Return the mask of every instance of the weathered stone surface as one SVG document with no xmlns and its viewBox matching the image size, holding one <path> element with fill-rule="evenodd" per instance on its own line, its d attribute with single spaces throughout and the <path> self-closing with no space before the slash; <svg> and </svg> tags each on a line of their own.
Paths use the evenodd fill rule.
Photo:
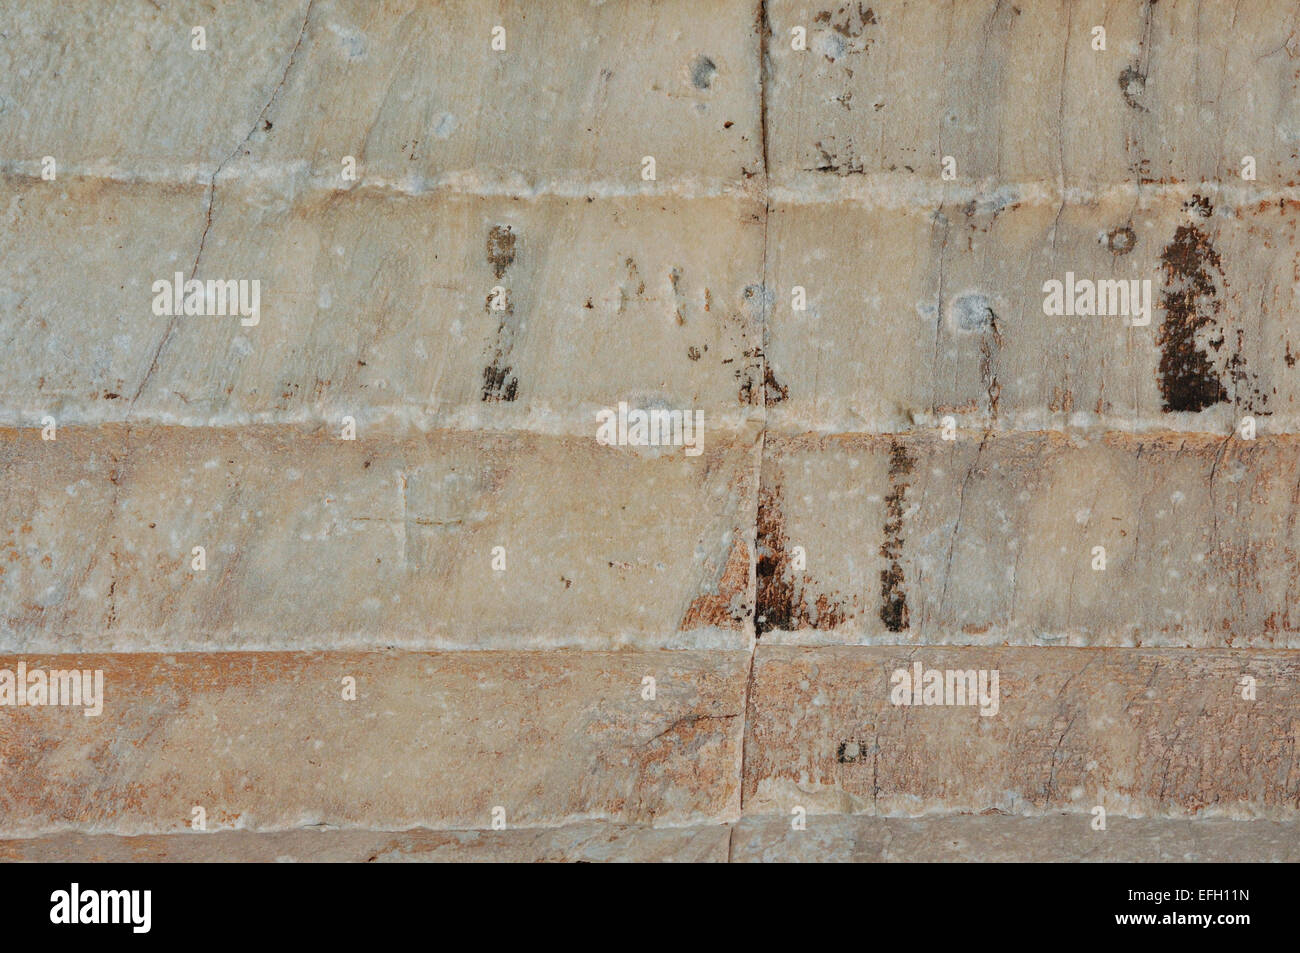
<svg viewBox="0 0 1300 953">
<path fill-rule="evenodd" d="M 784 0 L 555 0 L 551 2 L 300 0 L 131 6 L 35 0 L 0 27 L 0 341 L 0 652 L 0 665 L 103 667 L 106 711 L 9 706 L 0 672 L 0 859 L 360 860 L 1297 859 L 1300 705 L 1299 374 L 1300 32 L 1276 5 L 877 2 L 807 7 Z M 911 664 L 999 672 L 998 711 L 890 704 L 890 672 Z M 704 453 L 598 444 L 597 413 L 619 407 L 703 413 Z M 1045 281 L 1150 281 L 1151 323 L 1044 314 Z M 155 314 L 155 282 L 258 282 L 254 315 Z M 794 805 L 808 808 L 808 831 L 789 829 Z M 208 834 L 189 831 L 195 805 L 206 809 Z"/>
<path fill-rule="evenodd" d="M 1245 441 L 1194 435 L 1102 435 L 1091 439 L 1057 433 L 986 435 L 961 434 L 951 442 L 936 436 L 766 438 L 758 526 L 758 629 L 767 641 L 894 643 L 1128 645 L 1292 648 L 1300 646 L 1297 468 L 1300 448 L 1290 436 Z M 807 568 L 796 568 L 796 545 L 803 547 Z M 1099 546 L 1105 548 L 1105 570 L 1095 569 Z"/>
<path fill-rule="evenodd" d="M 509 826 L 553 826 L 586 819 L 675 826 L 732 820 L 737 816 L 743 693 L 749 658 L 744 652 L 348 653 L 267 653 L 23 657 L 29 669 L 104 670 L 104 706 L 98 718 L 73 708 L 9 707 L 0 721 L 0 837 L 21 837 L 61 831 L 145 834 L 187 831 L 195 805 L 205 808 L 207 830 L 281 830 L 317 825 L 395 830 L 413 827 L 490 829 L 498 805 Z M 345 700 L 342 679 L 356 678 L 356 700 Z M 655 677 L 655 699 L 643 699 L 645 676 Z M 0 665 L 14 671 L 18 659 L 5 656 Z"/>
<path fill-rule="evenodd" d="M 732 862 L 920 862 L 991 862 L 1294 863 L 1300 860 L 1300 830 L 1295 822 L 1110 818 L 1105 831 L 1092 830 L 1093 815 L 1054 815 L 1035 817 L 966 814 L 945 817 L 903 818 L 822 815 L 810 818 L 804 831 L 791 830 L 790 817 L 745 817 L 735 826 L 731 855 Z"/>
<path fill-rule="evenodd" d="M 256 833 L 243 831 L 127 837 L 69 834 L 0 842 L 0 859 L 12 862 L 567 862 L 911 862 L 1185 862 L 1280 863 L 1300 860 L 1300 833 L 1293 822 L 1111 818 L 1105 833 L 1091 830 L 1092 815 L 1020 817 L 998 815 L 913 818 L 819 815 L 802 831 L 791 830 L 789 817 L 748 815 L 732 825 L 655 829 L 590 821 L 553 829 L 385 832 L 316 830 Z"/>
<path fill-rule="evenodd" d="M 290 193 L 309 187 L 338 188 L 345 154 L 358 159 L 358 181 L 416 191 L 447 180 L 459 187 L 626 189 L 734 188 L 761 167 L 757 6 L 754 0 L 714 0 L 703 13 L 692 0 L 536 4 L 520 0 L 488 7 L 471 0 L 431 4 L 418 0 L 376 5 L 365 0 L 297 0 L 269 4 L 240 0 L 211 7 L 193 2 L 126 12 L 42 0 L 8 16 L 0 56 L 0 158 L 38 170 L 40 156 L 54 154 L 66 169 L 129 178 L 222 183 L 254 176 Z M 657 182 L 641 185 L 641 158 L 657 158 Z M 191 50 L 195 26 L 206 29 L 206 52 Z M 491 49 L 495 26 L 505 28 L 505 51 Z"/>
<path fill-rule="evenodd" d="M 938 182 L 942 156 L 953 156 L 961 180 L 1038 181 L 1087 188 L 1114 184 L 1238 178 L 1244 154 L 1256 157 L 1260 187 L 1295 185 L 1300 172 L 1296 143 L 1299 136 L 1300 42 L 1293 20 L 1272 4 L 1111 4 L 1098 0 L 1062 4 L 1049 0 L 947 4 L 898 0 L 809 4 L 792 0 L 773 0 L 767 6 L 771 67 L 767 100 L 770 162 L 781 181 L 892 172 Z M 807 30 L 807 50 L 792 50 L 792 28 Z M 1094 26 L 1106 31 L 1106 51 L 1092 49 Z"/>
<path fill-rule="evenodd" d="M 409 647 L 467 648 L 748 647 L 753 587 L 750 565 L 757 446 L 751 433 L 739 442 L 713 444 L 706 432 L 701 456 L 687 456 L 681 448 L 600 447 L 593 439 L 446 432 L 399 441 L 341 440 L 327 434 L 305 435 L 283 428 L 106 428 L 62 430 L 55 441 L 42 441 L 37 430 L 6 431 L 0 441 L 0 477 L 10 489 L 0 504 L 5 545 L 0 577 L 4 648 L 54 652 L 146 649 Z M 205 547 L 206 570 L 194 571 L 195 546 Z"/>
<path fill-rule="evenodd" d="M 1300 800 L 1300 765 L 1295 754 L 1300 715 L 1296 700 L 1300 653 L 1148 650 L 1096 650 L 1009 648 L 809 648 L 760 645 L 755 658 L 746 727 L 743 802 L 746 813 L 789 815 L 796 805 L 816 813 L 911 815 L 997 810 L 1012 814 L 1091 813 L 1095 806 L 1124 816 L 1294 819 Z M 997 713 L 985 716 L 979 706 L 891 704 L 892 673 L 920 662 L 923 669 L 999 672 Z M 1247 675 L 1256 680 L 1256 699 L 1244 700 L 1240 680 Z"/>
<path fill-rule="evenodd" d="M 0 255 L 12 264 L 0 301 L 13 326 L 7 342 L 12 369 L 0 387 L 0 418 L 9 425 L 33 426 L 47 413 L 65 425 L 123 421 L 207 425 L 302 422 L 338 428 L 344 415 L 354 417 L 361 434 L 452 427 L 466 429 L 507 427 L 595 436 L 597 411 L 619 404 L 702 411 L 709 429 L 736 429 L 759 402 L 758 308 L 763 242 L 760 205 L 732 200 L 553 197 L 532 200 L 451 194 L 412 197 L 365 192 L 268 199 L 227 188 L 206 229 L 202 195 L 151 185 L 11 181 L 18 192 L 0 234 Z M 258 323 L 245 327 L 241 315 L 154 315 L 154 281 L 173 282 L 177 272 L 186 280 L 259 281 Z"/>
<path fill-rule="evenodd" d="M 353 830 L 306 830 L 275 832 L 230 831 L 214 833 L 133 836 L 66 834 L 0 842 L 0 860 L 15 862 L 367 862 L 390 863 L 413 862 L 690 862 L 726 862 L 731 829 L 726 825 L 674 828 L 655 828 L 597 822 L 584 822 L 556 828 L 385 832 Z"/>
<path fill-rule="evenodd" d="M 959 428 L 1020 429 L 1194 430 L 1227 434 L 1252 415 L 1261 434 L 1300 431 L 1300 332 L 1296 330 L 1299 202 L 1262 199 L 1247 190 L 1171 188 L 1153 194 L 1111 195 L 1091 204 L 1051 202 L 1011 184 L 951 195 L 941 204 L 867 205 L 848 188 L 805 205 L 787 190 L 769 218 L 769 283 L 775 299 L 766 352 L 784 399 L 768 408 L 768 426 L 781 431 L 890 431 L 939 426 L 946 416 Z M 1124 297 L 1101 295 L 1097 310 L 1128 309 L 1129 315 L 1046 315 L 1044 283 L 1069 279 L 1126 282 Z M 793 310 L 792 288 L 806 289 L 807 311 Z M 1134 280 L 1150 308 L 1143 315 L 1130 296 Z"/>
</svg>

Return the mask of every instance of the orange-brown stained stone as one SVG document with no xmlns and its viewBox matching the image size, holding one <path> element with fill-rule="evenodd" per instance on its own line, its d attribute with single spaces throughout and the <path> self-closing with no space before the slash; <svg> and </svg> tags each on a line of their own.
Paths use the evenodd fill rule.
<svg viewBox="0 0 1300 953">
<path fill-rule="evenodd" d="M 800 804 L 811 813 L 926 814 L 1000 810 L 1012 814 L 1089 813 L 1098 805 L 1117 815 L 1293 818 L 1300 801 L 1300 767 L 1295 744 L 1300 725 L 1300 653 L 1112 649 L 1102 650 L 1011 648 L 812 648 L 760 646 L 755 661 L 746 728 L 744 811 L 789 815 Z M 890 699 L 892 673 L 920 661 L 925 669 L 999 671 L 998 714 L 986 718 L 975 706 L 894 706 Z M 1244 700 L 1239 682 L 1244 675 L 1256 679 L 1256 700 Z"/>
<path fill-rule="evenodd" d="M 680 825 L 732 819 L 737 814 L 742 696 L 749 656 L 743 652 L 555 653 L 249 653 L 23 656 L 29 668 L 104 670 L 104 714 L 91 718 L 74 708 L 0 708 L 0 837 L 27 836 L 54 831 L 164 833 L 188 830 L 195 805 L 206 809 L 208 830 L 239 828 L 274 830 L 317 825 L 398 830 L 409 827 L 491 828 L 493 807 L 503 807 L 508 826 L 551 826 L 591 817 L 628 823 Z M 356 678 L 356 701 L 343 699 L 344 677 Z M 655 678 L 655 699 L 643 699 L 645 677 Z M 0 665 L 12 669 L 20 659 L 6 655 Z"/>
</svg>

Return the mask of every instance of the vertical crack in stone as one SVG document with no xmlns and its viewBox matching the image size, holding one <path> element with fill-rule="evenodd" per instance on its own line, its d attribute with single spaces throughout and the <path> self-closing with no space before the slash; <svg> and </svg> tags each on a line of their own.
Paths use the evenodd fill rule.
<svg viewBox="0 0 1300 953">
<path fill-rule="evenodd" d="M 764 386 L 759 400 L 763 409 L 761 423 L 758 486 L 755 538 L 755 573 L 756 577 L 755 636 L 779 626 L 780 604 L 785 593 L 776 593 L 772 587 L 782 585 L 777 579 L 784 569 L 784 527 L 780 509 L 780 487 L 766 487 L 763 483 L 767 428 L 766 391 Z M 768 234 L 771 212 L 767 88 L 770 77 L 768 43 L 770 24 L 766 0 L 759 0 L 757 15 L 759 59 L 759 85 L 760 135 L 763 170 L 763 198 L 764 204 L 761 288 L 765 293 L 768 279 Z M 760 311 L 761 359 L 765 375 L 767 364 L 767 309 L 763 307 Z"/>
<path fill-rule="evenodd" d="M 759 550 L 763 536 L 764 508 L 763 465 L 766 454 L 767 416 L 764 396 L 757 463 L 758 478 L 755 482 L 758 492 L 753 552 L 756 593 L 754 606 L 753 635 L 741 710 L 742 714 L 738 774 L 738 806 L 742 816 L 744 811 L 747 747 L 753 700 L 754 673 L 760 624 L 764 621 L 764 583 L 761 573 L 762 559 Z M 763 215 L 762 288 L 766 290 L 768 266 L 768 236 L 770 209 L 769 135 L 767 109 L 767 87 L 769 79 L 768 52 L 768 35 L 770 27 L 766 0 L 758 0 L 757 21 L 759 61 L 759 93 L 758 97 L 763 179 Z M 767 322 L 765 309 L 761 320 L 762 362 L 766 368 L 766 342 Z"/>
</svg>

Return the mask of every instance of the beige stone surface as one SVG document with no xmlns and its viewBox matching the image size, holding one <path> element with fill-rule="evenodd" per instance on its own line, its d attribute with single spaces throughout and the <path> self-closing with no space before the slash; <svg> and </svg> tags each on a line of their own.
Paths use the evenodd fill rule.
<svg viewBox="0 0 1300 953">
<path fill-rule="evenodd" d="M 0 860 L 1295 860 L 1300 802 L 1299 373 L 1300 37 L 1293 8 L 1262 0 L 1232 4 L 894 0 L 812 5 L 783 0 L 391 0 L 130 4 L 35 0 L 7 13 L 0 38 L 0 666 L 103 668 L 105 712 L 0 705 Z M 999 710 L 890 704 L 890 672 L 911 665 L 999 672 Z M 1044 281 L 1150 281 L 1151 323 L 1043 314 Z M 619 407 L 703 413 L 703 451 L 598 444 L 597 413 Z M 257 281 L 257 317 L 155 314 L 155 281 Z"/>
<path fill-rule="evenodd" d="M 681 828 L 650 828 L 591 821 L 549 829 L 376 832 L 352 830 L 307 830 L 261 833 L 243 831 L 142 836 L 66 834 L 0 842 L 0 858 L 10 862 L 372 862 L 762 862 L 766 863 L 887 862 L 1166 862 L 1295 863 L 1300 841 L 1294 822 L 1112 818 L 1104 833 L 1091 829 L 1092 815 L 1008 816 L 959 815 L 912 819 L 818 814 L 803 831 L 792 831 L 788 817 L 752 815 L 735 823 Z"/>
<path fill-rule="evenodd" d="M 1260 187 L 1294 186 L 1300 166 L 1296 153 L 1300 40 L 1289 8 L 1266 2 L 1231 4 L 1110 4 L 1103 0 L 942 3 L 898 0 L 812 4 L 798 0 L 772 0 L 766 5 L 770 22 L 769 155 L 773 173 L 782 183 L 819 177 L 872 175 L 884 172 L 938 183 L 943 155 L 955 157 L 958 177 L 967 181 L 1036 182 L 1086 189 L 1129 183 L 1235 178 L 1243 155 L 1256 156 Z M 807 29 L 807 51 L 793 51 L 791 30 L 799 25 Z M 1105 27 L 1106 51 L 1092 49 L 1093 27 Z"/>
<path fill-rule="evenodd" d="M 752 434 L 738 442 L 713 444 L 706 433 L 702 455 L 689 457 L 679 448 L 602 448 L 594 440 L 445 432 L 398 441 L 346 440 L 276 428 L 115 428 L 64 431 L 55 441 L 42 441 L 36 430 L 4 431 L 0 462 L 9 490 L 2 499 L 4 552 L 0 566 L 4 645 L 29 651 L 276 649 L 404 646 L 429 648 L 648 647 L 748 648 L 753 587 L 750 567 L 756 452 Z M 194 571 L 195 546 L 205 547 L 206 570 Z"/>
<path fill-rule="evenodd" d="M 753 0 L 713 0 L 703 10 L 692 0 L 539 3 L 518 0 L 489 6 L 476 2 L 286 0 L 272 4 L 240 0 L 215 6 L 194 2 L 121 9 L 110 15 L 70 0 L 43 0 L 12 12 L 0 50 L 0 74 L 10 77 L 0 90 L 0 159 L 33 169 L 44 154 L 55 154 L 69 171 L 122 178 L 203 183 L 255 178 L 291 196 L 307 188 L 338 188 L 343 155 L 358 158 L 358 183 L 416 192 L 447 182 L 459 188 L 641 190 L 641 157 L 654 154 L 660 182 L 679 190 L 736 188 L 761 168 L 757 7 Z M 207 51 L 191 50 L 191 31 L 205 28 Z M 505 51 L 491 49 L 495 26 L 505 28 Z"/>
<path fill-rule="evenodd" d="M 6 339 L 14 368 L 0 387 L 2 423 L 32 427 L 47 413 L 65 425 L 117 422 L 234 426 L 281 422 L 337 428 L 345 415 L 355 418 L 360 435 L 440 429 L 517 428 L 595 437 L 597 411 L 619 405 L 702 411 L 710 431 L 734 430 L 752 415 L 759 376 L 757 286 L 762 277 L 762 206 L 733 199 L 517 197 L 447 193 L 412 196 L 371 191 L 272 197 L 228 187 L 206 230 L 202 195 L 171 186 L 84 181 L 39 183 L 10 178 L 16 193 L 0 235 L 0 254 L 12 267 L 0 296 L 13 323 Z M 239 315 L 154 315 L 154 281 L 172 282 L 179 271 L 186 279 L 259 281 L 259 323 L 245 327 Z M 76 248 L 76 257 L 50 251 Z"/>
<path fill-rule="evenodd" d="M 938 428 L 948 416 L 957 427 L 1000 430 L 1095 429 L 1124 431 L 1179 430 L 1229 434 L 1251 415 L 1260 434 L 1300 430 L 1300 332 L 1297 328 L 1297 195 L 1279 201 L 1251 189 L 1200 185 L 1104 196 L 1096 201 L 1049 201 L 1030 188 L 1002 182 L 993 187 L 959 190 L 912 204 L 874 202 L 899 190 L 862 191 L 847 185 L 804 203 L 797 192 L 778 191 L 769 220 L 769 283 L 775 302 L 767 333 L 767 357 L 784 399 L 768 407 L 768 425 L 779 432 L 862 432 Z M 1068 279 L 1144 283 L 1149 313 L 1046 316 L 1044 284 Z M 807 311 L 792 309 L 794 287 L 806 289 Z"/>
<path fill-rule="evenodd" d="M 698 863 L 725 862 L 732 829 L 723 824 L 695 827 L 659 828 L 590 821 L 553 828 L 505 830 L 416 830 L 397 832 L 328 829 L 257 833 L 248 831 L 132 836 L 65 834 L 0 842 L 0 859 L 10 862 L 179 862 L 448 863 L 550 863 L 661 862 Z"/>
<path fill-rule="evenodd" d="M 1013 648 L 815 648 L 760 645 L 755 658 L 746 726 L 744 800 L 745 812 L 789 815 L 797 805 L 814 814 L 918 815 L 995 810 L 1010 814 L 1041 815 L 1064 811 L 1089 815 L 1095 807 L 1128 817 L 1206 817 L 1294 819 L 1300 785 L 1294 750 L 1300 723 L 1296 700 L 1300 653 L 1148 650 L 1092 650 Z M 998 672 L 998 704 L 993 715 L 971 705 L 892 704 L 893 672 L 924 669 Z M 1239 683 L 1243 676 L 1255 678 L 1256 698 L 1245 700 Z"/>
<path fill-rule="evenodd" d="M 1111 818 L 1104 832 L 1092 829 L 1093 815 L 1061 814 L 1038 817 L 957 814 L 943 817 L 909 818 L 821 815 L 810 818 L 806 830 L 792 831 L 789 817 L 765 816 L 744 817 L 736 826 L 732 839 L 732 862 L 944 863 L 959 862 L 984 863 L 1295 863 L 1300 857 L 1300 833 L 1295 822 Z"/>
<path fill-rule="evenodd" d="M 205 809 L 207 830 L 281 830 L 317 826 L 398 830 L 411 827 L 491 829 L 496 806 L 508 826 L 545 827 L 592 819 L 673 826 L 729 821 L 738 815 L 743 694 L 749 657 L 745 652 L 298 653 L 294 652 L 24 656 L 29 668 L 103 670 L 104 706 L 98 718 L 70 708 L 9 707 L 0 721 L 0 805 L 0 838 L 22 837 L 64 831 L 125 834 L 173 833 L 189 830 L 195 805 Z M 356 700 L 344 699 L 344 677 L 355 678 Z M 655 698 L 643 698 L 645 677 L 655 678 Z M 18 660 L 7 655 L 0 664 L 13 671 Z"/>
<path fill-rule="evenodd" d="M 766 435 L 758 531 L 758 627 L 768 641 L 922 644 L 1140 645 L 1281 648 L 1299 647 L 1297 593 L 1297 444 L 1292 436 L 1245 440 L 1198 435 L 962 434 L 950 442 L 936 434 L 779 439 Z M 1094 569 L 1098 545 L 1105 550 L 1105 570 Z M 795 546 L 803 546 L 807 567 L 797 569 Z"/>
</svg>

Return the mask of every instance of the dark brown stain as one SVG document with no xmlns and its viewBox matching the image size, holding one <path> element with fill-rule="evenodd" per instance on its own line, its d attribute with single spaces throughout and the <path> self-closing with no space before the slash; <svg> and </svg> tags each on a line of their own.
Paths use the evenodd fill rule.
<svg viewBox="0 0 1300 953">
<path fill-rule="evenodd" d="M 791 565 L 791 558 L 782 508 L 782 491 L 779 485 L 760 486 L 757 516 L 757 561 L 756 566 L 757 600 L 755 625 L 756 635 L 775 630 L 790 631 L 809 628 L 825 630 L 832 629 L 843 623 L 846 616 L 843 602 L 822 593 L 809 608 L 804 593 L 813 581 L 807 573 L 797 580 Z"/>
<path fill-rule="evenodd" d="M 855 39 L 861 36 L 867 25 L 876 25 L 878 21 L 872 8 L 864 8 L 860 1 L 855 4 L 840 7 L 833 16 L 830 11 L 821 11 L 814 18 L 814 22 L 826 24 L 841 35 L 849 39 Z"/>
<path fill-rule="evenodd" d="M 518 394 L 518 379 L 511 375 L 512 365 L 510 357 L 513 347 L 514 337 L 519 328 L 519 322 L 515 315 L 513 299 L 508 299 L 504 311 L 495 311 L 492 307 L 492 293 L 485 300 L 485 310 L 500 316 L 492 357 L 482 373 L 483 381 L 481 395 L 482 401 L 513 402 Z M 490 229 L 486 243 L 486 257 L 495 277 L 501 279 L 516 260 L 517 236 L 510 226 L 495 225 Z"/>
<path fill-rule="evenodd" d="M 645 282 L 640 278 L 637 266 L 634 260 L 630 256 L 625 263 L 628 273 L 629 282 L 634 282 L 637 284 L 635 296 L 639 298 L 644 296 L 646 288 Z"/>
<path fill-rule="evenodd" d="M 761 353 L 756 349 L 746 349 L 742 354 L 747 362 L 733 370 L 733 374 L 740 382 L 738 393 L 738 399 L 741 404 L 752 406 L 758 406 L 762 397 L 762 391 L 758 384 L 759 369 L 762 365 Z M 723 363 L 729 363 L 730 359 Z"/>
<path fill-rule="evenodd" d="M 517 328 L 514 316 L 513 304 L 508 304 L 505 312 L 495 312 L 501 315 L 499 322 L 492 358 L 483 371 L 483 383 L 480 397 L 484 401 L 511 402 L 516 399 L 518 392 L 518 379 L 511 375 L 512 366 L 509 362 L 509 355 L 512 349 L 514 334 Z"/>
<path fill-rule="evenodd" d="M 841 742 L 837 747 L 836 759 L 839 764 L 851 764 L 863 760 L 867 754 L 872 753 L 875 747 L 873 742 L 867 742 L 860 740 L 850 739 Z M 851 745 L 856 747 L 851 749 Z"/>
<path fill-rule="evenodd" d="M 880 618 L 890 632 L 902 632 L 909 627 L 910 621 L 901 560 L 903 548 L 902 525 L 906 492 L 909 485 L 904 478 L 912 472 L 915 462 L 900 442 L 891 441 L 889 474 L 890 490 L 885 499 L 886 519 L 884 526 L 884 540 L 880 549 L 881 555 L 890 563 L 881 573 L 881 599 Z"/>
<path fill-rule="evenodd" d="M 1193 222 L 1178 227 L 1173 238 L 1161 253 L 1164 273 L 1164 286 L 1160 303 L 1166 314 L 1157 335 L 1157 344 L 1161 349 L 1158 373 L 1163 412 L 1197 412 L 1228 399 L 1228 394 L 1206 352 L 1197 345 L 1196 336 L 1203 328 L 1214 325 L 1221 308 L 1212 271 L 1221 272 L 1220 260 L 1208 235 Z M 1208 201 L 1198 196 L 1189 205 L 1192 212 L 1207 217 L 1210 209 Z"/>
<path fill-rule="evenodd" d="M 781 508 L 781 495 L 779 487 L 760 487 L 757 515 L 757 552 L 756 573 L 757 593 L 755 633 L 760 637 L 764 632 L 790 628 L 795 596 L 793 583 L 789 576 L 789 559 L 784 518 Z"/>
<path fill-rule="evenodd" d="M 764 372 L 764 399 L 766 404 L 774 404 L 782 402 L 788 399 L 788 387 L 780 383 L 775 376 L 770 364 L 765 363 Z"/>
<path fill-rule="evenodd" d="M 820 156 L 820 161 L 813 167 L 804 169 L 804 171 L 812 171 L 845 177 L 851 175 L 865 175 L 865 166 L 863 160 L 855 154 L 852 139 L 849 140 L 847 146 L 842 149 L 835 145 L 833 137 L 828 137 L 830 144 L 829 149 L 824 143 L 828 140 L 819 140 L 813 144 Z"/>
<path fill-rule="evenodd" d="M 502 401 L 511 402 L 516 399 L 518 390 L 518 379 L 510 375 L 512 367 L 508 365 L 503 367 L 495 363 L 484 368 L 483 375 L 482 401 Z M 498 361 L 501 356 L 499 350 L 497 355 Z"/>
<path fill-rule="evenodd" d="M 619 289 L 619 301 L 617 313 L 621 314 L 625 312 L 628 301 L 633 300 L 640 300 L 644 298 L 646 286 L 644 281 L 640 277 L 635 260 L 628 256 L 625 261 L 625 267 L 627 271 L 627 280 Z"/>
<path fill-rule="evenodd" d="M 987 321 L 980 342 L 980 372 L 988 403 L 988 412 L 995 421 L 998 417 L 1001 387 L 997 375 L 1000 351 L 1002 341 L 996 314 L 992 309 L 987 308 Z"/>
<path fill-rule="evenodd" d="M 683 309 L 684 300 L 680 288 L 680 283 L 682 272 L 680 268 L 674 267 L 669 271 L 669 278 L 675 302 L 675 321 L 680 326 L 685 324 L 685 315 Z"/>
<path fill-rule="evenodd" d="M 483 370 L 483 380 L 481 394 L 481 400 L 489 402 L 511 402 L 516 399 L 518 392 L 518 379 L 511 375 L 512 365 L 508 362 L 509 354 L 512 349 L 515 328 L 513 306 L 509 305 L 500 318 L 495 344 L 490 362 Z"/>
<path fill-rule="evenodd" d="M 1136 66 L 1128 66 L 1120 73 L 1118 79 L 1118 84 L 1125 102 L 1129 107 L 1142 112 L 1149 111 L 1138 100 L 1145 92 L 1147 75 L 1139 71 Z"/>
<path fill-rule="evenodd" d="M 514 264 L 516 256 L 516 236 L 513 232 L 511 226 L 496 225 L 491 228 L 488 235 L 486 245 L 486 256 L 488 263 L 492 266 L 494 274 L 497 279 L 503 278 L 507 270 Z"/>
<path fill-rule="evenodd" d="M 1116 255 L 1128 255 L 1137 244 L 1137 236 L 1132 227 L 1126 225 L 1113 228 L 1107 235 L 1107 248 Z"/>
</svg>

